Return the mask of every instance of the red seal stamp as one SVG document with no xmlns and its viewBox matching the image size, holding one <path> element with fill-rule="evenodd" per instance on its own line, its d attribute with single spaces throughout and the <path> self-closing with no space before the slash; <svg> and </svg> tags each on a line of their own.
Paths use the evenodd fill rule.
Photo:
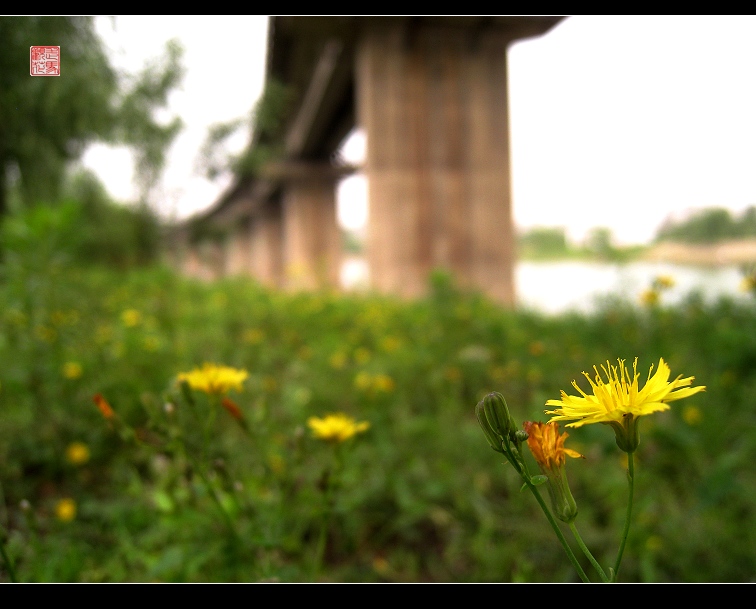
<svg viewBox="0 0 756 609">
<path fill-rule="evenodd" d="M 30 46 L 30 76 L 60 76 L 60 46 Z"/>
</svg>

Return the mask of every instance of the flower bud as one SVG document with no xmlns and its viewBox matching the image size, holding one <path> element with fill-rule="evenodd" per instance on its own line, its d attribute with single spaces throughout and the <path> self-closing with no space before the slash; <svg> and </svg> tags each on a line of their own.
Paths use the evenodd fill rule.
<svg viewBox="0 0 756 609">
<path fill-rule="evenodd" d="M 504 397 L 499 392 L 493 392 L 484 397 L 476 407 L 476 416 L 492 448 L 499 452 L 503 452 L 502 443 L 508 443 L 514 441 L 517 427 L 509 411 Z"/>
</svg>

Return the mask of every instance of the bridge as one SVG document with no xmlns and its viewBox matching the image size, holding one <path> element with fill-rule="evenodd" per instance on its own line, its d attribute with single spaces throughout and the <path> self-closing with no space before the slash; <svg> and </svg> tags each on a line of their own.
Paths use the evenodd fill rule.
<svg viewBox="0 0 756 609">
<path fill-rule="evenodd" d="M 506 48 L 512 41 L 543 34 L 563 17 L 270 17 L 265 101 L 285 109 L 275 128 L 256 130 L 250 150 L 250 165 L 208 211 L 173 232 L 173 261 L 186 273 L 208 278 L 245 273 L 268 285 L 290 290 L 338 286 L 342 247 L 336 216 L 336 187 L 340 179 L 357 169 L 340 163 L 334 154 L 356 124 L 365 129 L 367 145 L 364 169 L 368 182 L 369 214 L 366 251 L 373 290 L 413 298 L 425 292 L 429 272 L 439 267 L 450 271 L 460 287 L 479 290 L 505 305 L 514 304 L 515 243 L 511 209 Z"/>
</svg>

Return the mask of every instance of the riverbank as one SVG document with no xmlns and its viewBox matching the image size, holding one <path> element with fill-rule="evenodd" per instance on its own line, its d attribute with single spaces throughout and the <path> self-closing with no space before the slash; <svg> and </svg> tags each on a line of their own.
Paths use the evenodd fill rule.
<svg viewBox="0 0 756 609">
<path fill-rule="evenodd" d="M 639 260 L 650 262 L 666 262 L 670 263 L 709 266 L 738 265 L 756 263 L 756 239 L 744 239 L 724 242 L 714 244 L 696 245 L 673 242 L 662 242 L 649 247 L 640 255 Z"/>
</svg>

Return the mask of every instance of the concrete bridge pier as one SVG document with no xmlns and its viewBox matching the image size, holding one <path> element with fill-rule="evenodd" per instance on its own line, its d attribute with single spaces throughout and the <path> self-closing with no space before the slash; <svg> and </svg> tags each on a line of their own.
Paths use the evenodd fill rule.
<svg viewBox="0 0 756 609">
<path fill-rule="evenodd" d="M 299 164 L 285 168 L 287 176 L 281 194 L 281 240 L 282 274 L 280 286 L 290 290 L 307 290 L 339 287 L 339 278 L 342 246 L 336 211 L 336 187 L 342 172 L 326 164 Z"/>
<path fill-rule="evenodd" d="M 514 235 L 511 207 L 506 54 L 506 45 L 512 38 L 497 28 L 483 31 L 432 24 L 409 27 L 404 22 L 366 29 L 358 46 L 355 71 L 358 122 L 366 130 L 367 144 L 366 173 L 369 191 L 368 260 L 374 289 L 413 298 L 426 292 L 428 273 L 436 267 L 450 270 L 461 287 L 479 289 L 503 304 L 514 304 Z"/>
<path fill-rule="evenodd" d="M 282 242 L 282 217 L 280 205 L 267 206 L 254 218 L 251 228 L 251 258 L 250 269 L 252 276 L 265 285 L 272 288 L 278 288 L 282 287 L 283 267 Z"/>
</svg>

